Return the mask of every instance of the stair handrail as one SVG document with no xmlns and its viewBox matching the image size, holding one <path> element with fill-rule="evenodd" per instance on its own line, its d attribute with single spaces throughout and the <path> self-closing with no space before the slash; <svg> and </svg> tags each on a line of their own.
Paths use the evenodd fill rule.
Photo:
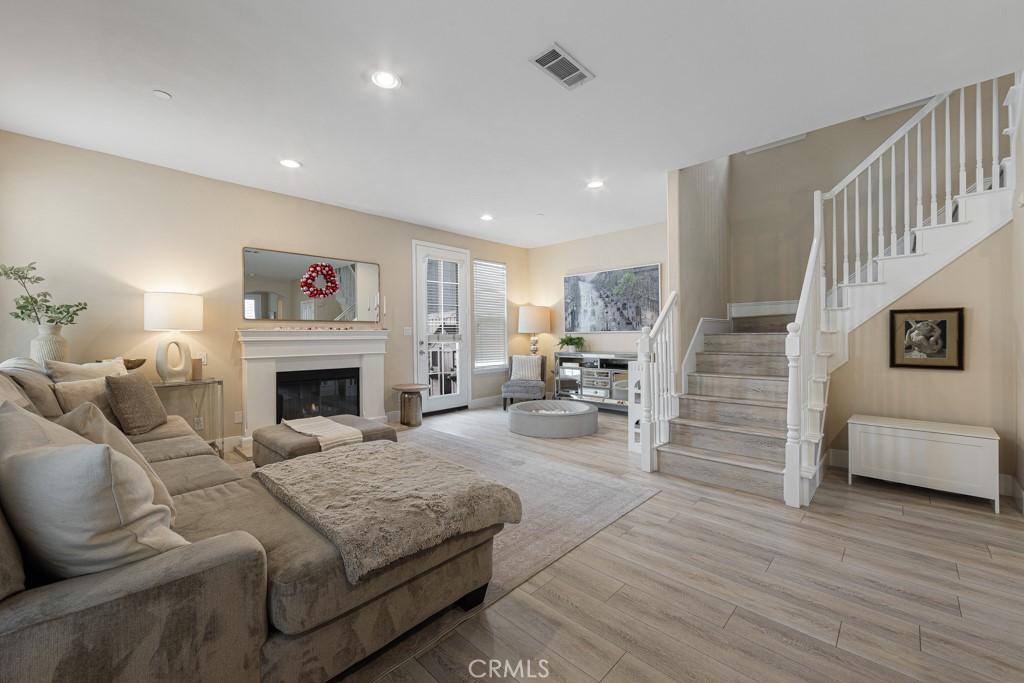
<svg viewBox="0 0 1024 683">
<path fill-rule="evenodd" d="M 676 291 L 672 291 L 667 298 L 653 326 L 642 328 L 640 338 L 636 341 L 639 371 L 640 416 L 638 426 L 640 441 L 640 466 L 643 471 L 651 472 L 658 470 L 657 447 L 669 441 L 669 421 L 678 415 L 678 403 L 675 384 L 675 320 L 678 295 Z"/>
<path fill-rule="evenodd" d="M 795 320 L 787 326 L 785 349 L 788 368 L 785 467 L 783 479 L 783 493 L 786 504 L 795 507 L 801 506 L 801 470 L 806 465 L 812 465 L 817 450 L 808 443 L 808 436 L 814 431 L 808 421 L 807 408 L 810 397 L 816 395 L 811 384 L 822 379 L 816 376 L 816 359 L 819 349 L 822 315 L 825 304 L 824 246 L 822 221 L 823 192 L 814 191 L 814 222 L 813 235 Z"/>
<path fill-rule="evenodd" d="M 823 199 L 830 199 L 834 197 L 863 173 L 895 144 L 901 140 L 921 121 L 951 95 L 953 90 L 937 94 L 926 103 L 906 122 L 891 135 L 874 151 L 869 155 L 845 177 L 830 190 L 823 195 Z"/>
</svg>

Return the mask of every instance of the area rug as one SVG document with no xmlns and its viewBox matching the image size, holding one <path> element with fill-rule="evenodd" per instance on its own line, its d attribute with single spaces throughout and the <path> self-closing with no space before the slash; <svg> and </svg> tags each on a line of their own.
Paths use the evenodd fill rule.
<svg viewBox="0 0 1024 683">
<path fill-rule="evenodd" d="M 460 436 L 421 427 L 401 433 L 400 440 L 430 449 L 447 459 L 463 465 L 510 487 L 519 494 L 523 505 L 523 516 L 521 524 L 508 526 L 494 539 L 494 569 L 484 605 L 491 604 L 616 520 L 657 493 L 658 489 L 642 486 L 573 465 L 560 463 L 540 455 L 506 447 L 501 447 Z M 433 645 L 475 612 L 468 614 L 458 609 L 452 609 L 396 641 L 356 669 L 337 679 L 352 683 L 375 680 Z"/>
</svg>

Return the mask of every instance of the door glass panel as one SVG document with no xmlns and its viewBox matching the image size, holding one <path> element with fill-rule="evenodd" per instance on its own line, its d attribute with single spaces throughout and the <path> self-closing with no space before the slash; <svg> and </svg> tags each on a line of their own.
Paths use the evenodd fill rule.
<svg viewBox="0 0 1024 683">
<path fill-rule="evenodd" d="M 458 394 L 458 378 L 459 356 L 461 352 L 461 331 L 459 290 L 460 262 L 428 258 L 426 265 L 426 320 L 428 395 L 434 397 Z"/>
</svg>

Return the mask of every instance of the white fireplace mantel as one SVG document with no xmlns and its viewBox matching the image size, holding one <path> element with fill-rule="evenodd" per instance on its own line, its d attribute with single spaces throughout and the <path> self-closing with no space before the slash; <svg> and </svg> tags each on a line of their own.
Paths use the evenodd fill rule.
<svg viewBox="0 0 1024 683">
<path fill-rule="evenodd" d="M 272 329 L 237 329 L 241 348 L 243 391 L 243 421 L 245 438 L 250 438 L 254 429 L 276 423 L 276 376 L 278 372 L 356 367 L 360 368 L 360 414 L 369 419 L 386 420 L 384 374 L 384 355 L 389 334 L 388 330 Z"/>
</svg>

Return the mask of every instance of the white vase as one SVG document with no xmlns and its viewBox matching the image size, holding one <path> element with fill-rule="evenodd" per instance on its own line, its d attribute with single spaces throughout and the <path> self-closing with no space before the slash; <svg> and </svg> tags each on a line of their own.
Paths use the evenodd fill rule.
<svg viewBox="0 0 1024 683">
<path fill-rule="evenodd" d="M 30 357 L 42 366 L 47 360 L 66 361 L 68 353 L 68 342 L 61 334 L 62 325 L 57 324 L 40 324 L 37 328 L 39 335 L 30 341 Z"/>
</svg>

